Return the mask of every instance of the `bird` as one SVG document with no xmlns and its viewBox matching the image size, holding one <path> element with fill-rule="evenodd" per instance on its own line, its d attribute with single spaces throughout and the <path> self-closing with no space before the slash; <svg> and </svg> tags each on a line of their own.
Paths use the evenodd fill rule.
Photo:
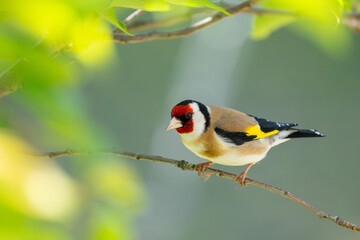
<svg viewBox="0 0 360 240">
<path fill-rule="evenodd" d="M 211 174 L 205 174 L 210 165 L 215 163 L 223 165 L 236 166 L 247 165 L 246 169 L 240 174 L 236 175 L 233 182 L 239 182 L 242 186 L 246 185 L 245 180 L 247 174 L 250 168 L 256 163 L 265 158 L 269 150 L 273 147 L 294 138 L 321 137 L 326 136 L 313 129 L 297 129 L 298 123 L 280 123 L 271 121 L 248 114 L 232 109 L 220 106 L 209 105 L 209 106 L 194 100 L 184 100 L 174 106 L 171 111 L 171 119 L 165 131 L 174 129 L 178 132 L 183 143 L 188 149 L 198 156 L 208 160 L 207 162 L 196 164 L 195 169 L 200 177 L 205 175 L 205 180 L 209 178 Z"/>
</svg>

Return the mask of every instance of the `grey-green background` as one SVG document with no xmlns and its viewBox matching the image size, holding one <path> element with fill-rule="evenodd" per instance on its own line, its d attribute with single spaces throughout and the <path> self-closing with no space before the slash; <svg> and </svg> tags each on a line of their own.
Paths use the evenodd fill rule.
<svg viewBox="0 0 360 240">
<path fill-rule="evenodd" d="M 360 87 L 360 40 L 358 36 L 353 36 L 355 44 L 350 54 L 341 58 L 331 57 L 298 35 L 285 29 L 275 33 L 267 40 L 256 42 L 249 39 L 250 16 L 237 16 L 223 21 L 187 38 L 115 46 L 118 57 L 106 66 L 92 70 L 83 77 L 78 94 L 84 109 L 88 113 L 90 121 L 96 123 L 97 130 L 108 137 L 104 145 L 133 152 L 153 154 L 199 163 L 203 161 L 185 148 L 176 132 L 165 132 L 172 107 L 181 100 L 192 99 L 208 104 L 225 106 L 275 121 L 298 122 L 302 128 L 314 128 L 326 134 L 327 138 L 315 139 L 297 139 L 283 144 L 271 150 L 267 157 L 251 169 L 248 176 L 285 189 L 332 215 L 337 215 L 360 225 L 359 151 Z M 136 217 L 135 234 L 138 240 L 223 239 L 359 239 L 359 233 L 342 228 L 326 220 L 320 220 L 308 210 L 283 197 L 253 186 L 242 188 L 228 180 L 211 177 L 207 182 L 200 181 L 196 173 L 183 171 L 164 164 L 121 159 L 137 170 L 145 187 L 147 197 L 145 209 Z M 239 174 L 245 168 L 213 165 L 221 169 Z M 28 137 L 41 145 L 34 135 Z M 64 143 L 57 148 L 71 147 Z"/>
<path fill-rule="evenodd" d="M 121 59 L 105 70 L 86 77 L 93 79 L 85 84 L 83 90 L 88 99 L 92 118 L 114 138 L 113 144 L 129 151 L 154 154 L 198 163 L 202 161 L 183 146 L 177 132 L 164 132 L 172 106 L 184 99 L 194 99 L 207 104 L 226 106 L 276 121 L 297 122 L 304 128 L 314 128 L 326 134 L 327 138 L 315 139 L 296 139 L 274 148 L 266 158 L 252 168 L 248 176 L 288 190 L 322 210 L 334 215 L 338 215 L 354 223 L 360 223 L 359 153 L 360 85 L 359 81 L 360 71 L 360 38 L 354 35 L 355 45 L 350 55 L 340 58 L 330 57 L 306 40 L 290 31 L 281 30 L 265 41 L 253 42 L 248 36 L 250 21 L 248 17 L 241 16 L 228 19 L 188 38 L 178 40 L 158 41 L 139 44 L 116 46 Z M 136 228 L 138 239 L 156 240 L 201 239 L 359 239 L 359 233 L 342 228 L 326 220 L 320 220 L 308 210 L 283 197 L 253 186 L 242 188 L 227 180 L 212 177 L 206 182 L 200 181 L 195 172 L 185 172 L 167 165 L 148 162 L 129 161 L 140 173 L 146 187 L 148 202 L 145 212 L 138 217 Z M 236 173 L 243 171 L 243 167 L 228 167 L 216 165 L 221 169 Z"/>
</svg>

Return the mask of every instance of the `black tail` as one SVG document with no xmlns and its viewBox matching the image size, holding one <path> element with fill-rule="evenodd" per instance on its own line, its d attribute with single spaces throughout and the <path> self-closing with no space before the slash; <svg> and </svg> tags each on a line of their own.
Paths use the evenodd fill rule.
<svg viewBox="0 0 360 240">
<path fill-rule="evenodd" d="M 296 138 L 313 137 L 325 137 L 325 135 L 318 132 L 318 131 L 310 129 L 304 130 L 298 129 L 292 129 L 297 131 L 293 133 L 292 133 L 286 137 L 289 138 Z"/>
</svg>

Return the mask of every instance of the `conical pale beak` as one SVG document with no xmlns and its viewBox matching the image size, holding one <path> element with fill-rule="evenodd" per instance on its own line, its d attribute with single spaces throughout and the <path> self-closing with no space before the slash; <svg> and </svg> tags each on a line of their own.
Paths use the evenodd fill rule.
<svg viewBox="0 0 360 240">
<path fill-rule="evenodd" d="M 184 126 L 183 125 L 181 121 L 175 117 L 173 117 L 170 122 L 167 128 L 166 127 L 166 131 L 173 129 L 179 128 Z"/>
</svg>

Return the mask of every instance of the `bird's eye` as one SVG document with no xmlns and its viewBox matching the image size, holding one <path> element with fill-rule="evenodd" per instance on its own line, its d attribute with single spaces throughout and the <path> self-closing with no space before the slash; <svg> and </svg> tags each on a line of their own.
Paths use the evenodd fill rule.
<svg viewBox="0 0 360 240">
<path fill-rule="evenodd" d="M 187 113 L 186 115 L 186 119 L 191 119 L 193 115 L 192 113 Z"/>
</svg>

